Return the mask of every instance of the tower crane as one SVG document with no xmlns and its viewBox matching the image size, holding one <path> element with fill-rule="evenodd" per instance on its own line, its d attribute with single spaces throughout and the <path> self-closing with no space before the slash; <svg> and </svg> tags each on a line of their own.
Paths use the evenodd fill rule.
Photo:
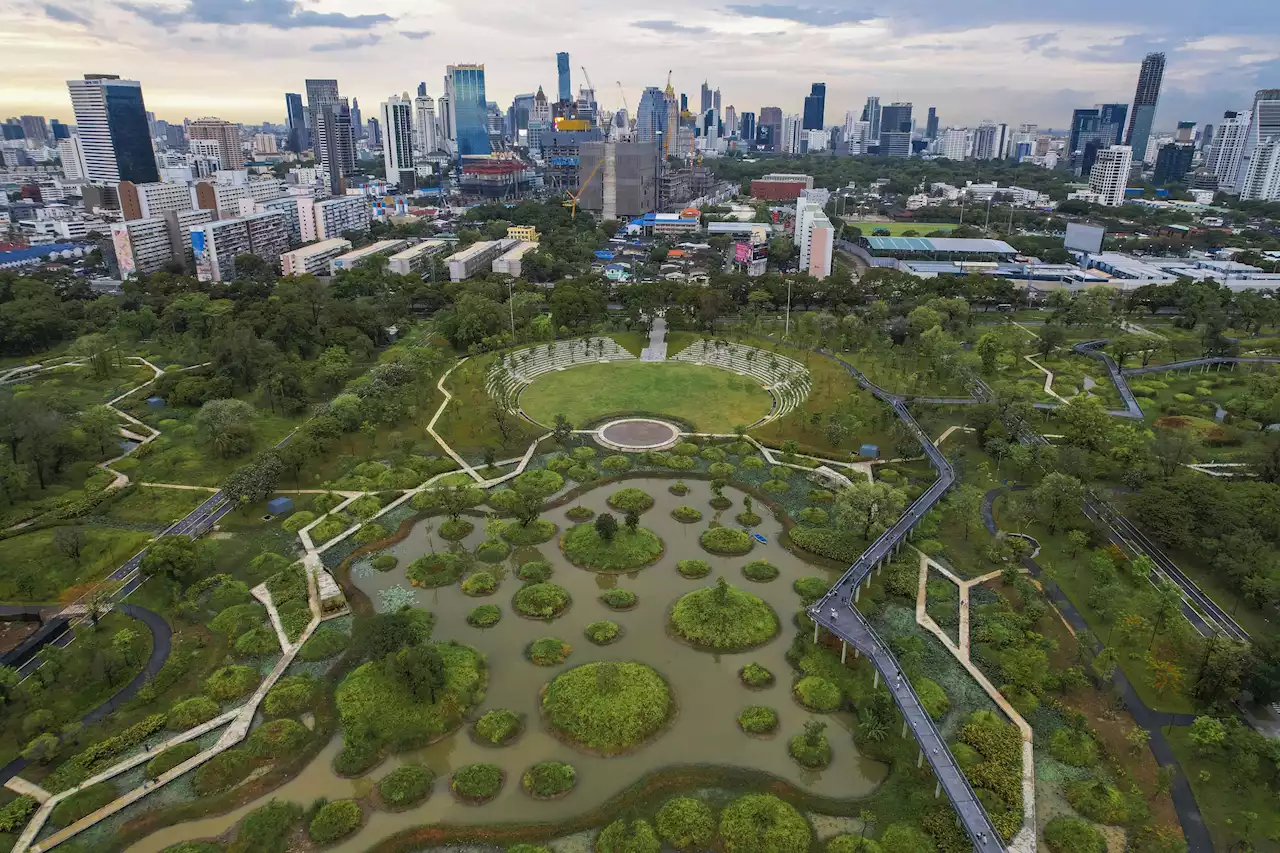
<svg viewBox="0 0 1280 853">
<path fill-rule="evenodd" d="M 605 158 L 602 157 L 588 174 L 586 178 L 582 181 L 576 193 L 569 192 L 570 200 L 563 202 L 563 206 L 567 206 L 571 208 L 571 218 L 575 218 L 578 204 L 582 195 L 592 180 L 605 162 Z"/>
<path fill-rule="evenodd" d="M 621 99 L 627 114 L 628 121 L 631 120 L 630 108 L 625 96 L 625 91 L 620 81 L 616 81 L 620 92 Z M 628 128 L 622 128 L 625 130 Z"/>
</svg>

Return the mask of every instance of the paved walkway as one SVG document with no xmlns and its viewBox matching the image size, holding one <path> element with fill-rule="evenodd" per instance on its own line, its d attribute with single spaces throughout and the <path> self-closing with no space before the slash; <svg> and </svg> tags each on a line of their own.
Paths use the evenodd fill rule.
<svg viewBox="0 0 1280 853">
<path fill-rule="evenodd" d="M 664 314 L 660 312 L 653 317 L 649 335 L 649 345 L 643 349 L 640 357 L 640 361 L 653 362 L 665 361 L 667 357 L 667 349 L 666 336 L 667 326 Z"/>
<path fill-rule="evenodd" d="M 1058 394 L 1053 388 L 1054 373 L 1043 366 L 1033 359 L 1031 355 L 1025 355 L 1024 359 L 1045 374 L 1045 379 L 1043 389 L 1045 393 L 1062 403 L 1068 403 L 1067 399 Z"/>
</svg>

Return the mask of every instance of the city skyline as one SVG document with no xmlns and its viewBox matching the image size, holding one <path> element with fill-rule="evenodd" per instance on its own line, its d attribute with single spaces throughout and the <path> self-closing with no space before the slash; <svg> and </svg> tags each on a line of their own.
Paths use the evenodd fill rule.
<svg viewBox="0 0 1280 853">
<path fill-rule="evenodd" d="M 697 92 L 704 78 L 724 92 L 723 102 L 743 112 L 777 104 L 788 114 L 800 114 L 813 81 L 826 81 L 828 125 L 875 94 L 883 100 L 937 105 L 942 125 L 974 125 L 986 117 L 1064 129 L 1080 104 L 1131 101 L 1137 65 L 1147 51 L 1162 50 L 1169 59 L 1154 127 L 1161 130 L 1181 119 L 1212 123 L 1226 109 L 1245 109 L 1252 92 L 1280 80 L 1279 12 L 1253 0 L 1243 4 L 1248 33 L 1191 7 L 1176 17 L 1149 0 L 1120 9 L 1087 2 L 1085 10 L 1052 11 L 1053 20 L 1015 20 L 995 2 L 959 13 L 895 8 L 890 18 L 853 14 L 842 4 L 796 7 L 733 4 L 697 9 L 657 0 L 635 21 L 615 21 L 608 10 L 581 0 L 558 0 L 534 10 L 517 7 L 479 20 L 460 3 L 445 2 L 427 19 L 406 2 L 385 3 L 376 10 L 339 0 L 316 12 L 290 0 L 252 0 L 229 7 L 214 0 L 188 0 L 184 3 L 92 5 L 81 0 L 62 0 L 28 7 L 0 8 L 0 36 L 13 63 L 0 83 L 0 112 L 69 118 L 65 81 L 89 73 L 112 73 L 144 83 L 149 109 L 169 121 L 208 115 L 247 124 L 284 122 L 282 93 L 297 91 L 305 77 L 337 77 L 344 92 L 375 104 L 426 79 L 432 97 L 440 94 L 447 64 L 485 63 L 488 99 L 506 105 L 516 93 L 557 89 L 556 52 L 568 51 L 573 88 L 586 84 L 580 68 L 585 65 L 607 110 L 623 106 L 614 80 L 621 80 L 633 109 L 645 85 L 663 86 L 670 67 L 676 92 Z M 618 39 L 626 39 L 625 62 L 619 62 Z M 604 27 L 610 38 L 586 38 Z M 1080 20 L 1083 11 L 1092 11 L 1096 20 Z M 1152 24 L 1136 20 L 1145 9 Z"/>
</svg>

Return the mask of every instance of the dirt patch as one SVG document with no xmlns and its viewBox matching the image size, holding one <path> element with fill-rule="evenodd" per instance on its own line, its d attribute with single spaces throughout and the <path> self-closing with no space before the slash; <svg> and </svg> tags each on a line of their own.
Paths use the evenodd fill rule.
<svg viewBox="0 0 1280 853">
<path fill-rule="evenodd" d="M 1194 424 L 1194 419 L 1184 416 L 1163 416 L 1154 421 L 1154 426 L 1161 428 L 1176 429 L 1192 427 Z"/>
</svg>

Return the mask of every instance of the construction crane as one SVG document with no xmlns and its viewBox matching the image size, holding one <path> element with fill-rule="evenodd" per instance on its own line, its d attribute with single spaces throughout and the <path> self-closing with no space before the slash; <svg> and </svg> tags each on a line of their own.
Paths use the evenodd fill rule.
<svg viewBox="0 0 1280 853">
<path fill-rule="evenodd" d="M 625 91 L 620 81 L 616 81 L 618 85 L 622 102 L 627 115 L 628 122 L 630 122 L 631 118 L 629 106 L 625 96 Z M 624 127 L 623 130 L 627 130 L 630 128 Z"/>
<path fill-rule="evenodd" d="M 597 98 L 597 94 L 594 85 L 591 80 L 585 66 L 580 66 L 587 83 L 588 87 L 592 94 L 593 98 Z M 597 99 L 597 110 L 599 103 Z"/>
<path fill-rule="evenodd" d="M 606 160 L 602 156 L 588 175 L 581 183 L 576 193 L 569 192 L 570 200 L 563 202 L 563 206 L 571 207 L 571 218 L 575 218 L 578 204 L 582 195 L 596 174 L 601 168 Z"/>
</svg>

